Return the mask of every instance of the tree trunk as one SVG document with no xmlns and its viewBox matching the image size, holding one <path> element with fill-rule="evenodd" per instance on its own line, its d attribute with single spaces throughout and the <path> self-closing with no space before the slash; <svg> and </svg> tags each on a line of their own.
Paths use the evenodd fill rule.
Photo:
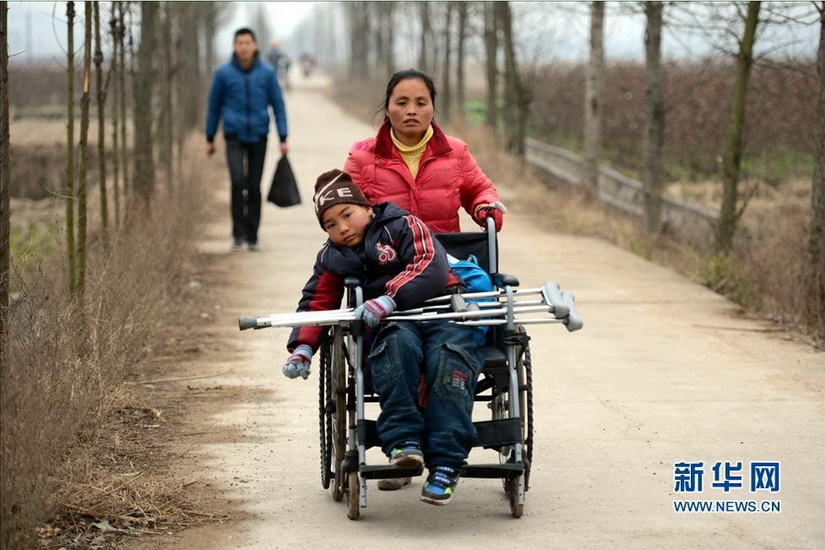
<svg viewBox="0 0 825 550">
<path fill-rule="evenodd" d="M 645 136 L 643 146 L 643 157 L 642 180 L 644 191 L 645 221 L 648 232 L 655 234 L 662 229 L 663 158 L 665 115 L 663 89 L 663 71 L 661 61 L 661 36 L 663 17 L 663 2 L 645 2 L 645 8 L 647 23 L 645 38 L 646 64 L 645 93 Z"/>
<path fill-rule="evenodd" d="M 484 7 L 485 23 L 484 34 L 486 69 L 486 109 L 485 126 L 495 134 L 496 133 L 498 113 L 497 104 L 498 92 L 497 94 L 498 71 L 497 59 L 498 47 L 498 28 L 496 11 L 493 3 L 485 2 Z"/>
<path fill-rule="evenodd" d="M 152 124 L 153 119 L 152 96 L 152 87 L 154 80 L 154 60 L 156 49 L 156 35 L 158 12 L 158 4 L 150 1 L 141 1 L 141 37 L 138 55 L 138 69 L 135 75 L 134 90 L 134 155 L 134 179 L 133 184 L 136 195 L 140 197 L 143 207 L 148 208 L 154 189 L 154 170 Z"/>
<path fill-rule="evenodd" d="M 499 10 L 499 19 L 503 35 L 505 71 L 505 122 L 506 142 L 508 151 L 519 157 L 523 157 L 525 150 L 527 114 L 529 110 L 529 105 L 526 92 L 521 81 L 516 58 L 512 28 L 512 15 L 509 2 L 497 2 L 496 5 Z"/>
<path fill-rule="evenodd" d="M 163 21 L 162 34 L 161 71 L 162 76 L 160 84 L 160 91 L 162 104 L 160 121 L 160 147 L 159 156 L 164 172 L 166 187 L 168 191 L 172 191 L 173 185 L 173 150 L 174 146 L 173 129 L 173 84 L 174 80 L 173 67 L 173 47 L 171 2 L 163 2 Z"/>
<path fill-rule="evenodd" d="M 83 86 L 81 100 L 81 126 L 79 148 L 79 156 L 80 160 L 78 184 L 78 221 L 77 258 L 77 278 L 76 282 L 77 296 L 82 300 L 85 292 L 86 257 L 87 245 L 87 200 L 88 168 L 90 157 L 88 145 L 88 137 L 90 122 L 91 83 L 91 66 L 93 8 L 92 3 L 87 1 L 84 5 L 85 10 L 85 24 L 83 74 Z"/>
<path fill-rule="evenodd" d="M 453 2 L 447 2 L 444 6 L 446 10 L 446 16 L 444 26 L 444 38 L 445 48 L 443 60 L 441 89 L 443 122 L 448 123 L 451 121 L 453 96 L 452 98 L 451 74 L 453 69 L 451 64 L 452 48 L 452 19 L 454 8 Z"/>
<path fill-rule="evenodd" d="M 817 101 L 815 139 L 815 161 L 812 185 L 811 222 L 808 248 L 809 254 L 808 299 L 805 303 L 805 314 L 806 322 L 820 343 L 825 343 L 825 2 L 821 2 L 818 7 L 820 14 L 820 40 L 818 48 L 817 67 L 819 79 L 819 92 Z"/>
<path fill-rule="evenodd" d="M 75 13 L 74 1 L 67 3 L 67 73 L 68 77 L 67 88 L 67 139 L 65 185 L 67 245 L 68 265 L 68 281 L 70 293 L 74 294 L 76 285 L 75 215 L 74 162 L 74 37 L 73 32 Z"/>
<path fill-rule="evenodd" d="M 121 31 L 119 36 L 120 42 L 120 71 L 119 75 L 120 99 L 121 162 L 122 176 L 124 202 L 128 202 L 131 191 L 131 178 L 129 162 L 129 143 L 127 140 L 127 90 L 126 83 L 127 63 L 126 49 L 127 51 L 127 29 L 128 31 L 128 41 L 130 54 L 133 53 L 132 44 L 132 34 L 127 25 L 127 2 L 121 1 L 119 3 L 120 23 Z M 131 76 L 133 76 L 133 71 L 129 71 Z"/>
<path fill-rule="evenodd" d="M 101 46 L 101 38 L 99 2 L 94 2 L 94 24 L 95 46 L 94 60 L 96 75 L 98 143 L 98 163 L 100 204 L 101 226 L 102 238 L 105 246 L 108 246 L 108 226 L 109 216 L 105 148 L 105 104 L 108 91 L 103 86 L 103 73 L 102 66 L 104 58 Z"/>
<path fill-rule="evenodd" d="M 348 10 L 350 29 L 350 61 L 351 73 L 355 78 L 364 79 L 368 78 L 369 72 L 368 63 L 369 43 L 368 45 L 369 18 L 368 9 L 365 2 L 352 2 L 345 4 Z"/>
<path fill-rule="evenodd" d="M 384 79 L 388 78 L 394 71 L 395 67 L 394 49 L 395 23 L 395 10 L 397 6 L 396 2 L 383 2 L 379 4 L 383 7 L 385 14 L 385 23 L 386 27 L 383 48 L 385 57 L 384 62 Z"/>
<path fill-rule="evenodd" d="M 418 4 L 420 17 L 421 31 L 419 45 L 419 53 L 418 68 L 423 72 L 429 74 L 431 70 L 427 53 L 433 48 L 430 15 L 430 6 L 428 2 L 420 2 Z"/>
<path fill-rule="evenodd" d="M 591 5 L 590 46 L 590 56 L 586 75 L 584 125 L 584 164 L 582 174 L 582 183 L 585 189 L 589 189 L 594 195 L 598 195 L 599 185 L 599 168 L 601 153 L 601 106 L 603 82 L 604 60 L 604 34 L 603 30 L 605 7 L 603 2 L 593 1 Z"/>
<path fill-rule="evenodd" d="M 10 137 L 8 81 L 8 2 L 2 1 L 0 5 L 0 363 L 4 366 L 8 366 L 6 354 L 7 338 L 7 313 L 9 305 L 9 290 L 11 261 L 10 250 L 10 218 L 11 214 L 10 197 Z"/>
<path fill-rule="evenodd" d="M 463 124 L 465 120 L 464 110 L 466 99 L 465 64 L 466 35 L 467 27 L 467 2 L 456 2 L 458 11 L 458 26 L 456 72 L 456 118 L 459 123 Z"/>
<path fill-rule="evenodd" d="M 738 220 L 742 213 L 737 211 L 739 177 L 744 146 L 744 127 L 748 84 L 753 58 L 753 49 L 756 31 L 759 19 L 760 2 L 754 1 L 748 3 L 744 32 L 739 49 L 731 108 L 731 117 L 724 146 L 723 167 L 723 193 L 716 245 L 716 251 L 726 255 L 731 252 L 733 240 Z"/>
<path fill-rule="evenodd" d="M 120 227 L 120 157 L 119 126 L 121 122 L 119 116 L 120 97 L 122 93 L 120 85 L 120 77 L 122 70 L 120 63 L 119 50 L 122 41 L 120 37 L 122 33 L 117 15 L 120 2 L 114 2 L 111 8 L 110 29 L 112 40 L 112 50 L 111 71 L 113 88 L 111 105 L 112 109 L 112 168 L 114 227 Z"/>
</svg>

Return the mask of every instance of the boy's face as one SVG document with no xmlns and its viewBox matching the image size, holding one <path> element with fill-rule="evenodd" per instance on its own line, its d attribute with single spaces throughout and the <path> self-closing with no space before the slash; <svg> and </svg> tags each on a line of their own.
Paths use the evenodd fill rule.
<svg viewBox="0 0 825 550">
<path fill-rule="evenodd" d="M 322 217 L 322 225 L 335 245 L 357 247 L 363 240 L 366 232 L 366 228 L 372 218 L 372 207 L 353 204 L 342 203 L 333 205 L 324 211 Z"/>
</svg>

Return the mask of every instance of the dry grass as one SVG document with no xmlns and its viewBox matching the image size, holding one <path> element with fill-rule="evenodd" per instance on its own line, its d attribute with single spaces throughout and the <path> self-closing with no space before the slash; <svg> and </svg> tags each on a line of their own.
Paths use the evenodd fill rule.
<svg viewBox="0 0 825 550">
<path fill-rule="evenodd" d="M 62 529 L 78 518 L 108 519 L 110 526 L 118 518 L 134 517 L 136 527 L 183 520 L 197 508 L 182 488 L 155 487 L 149 478 L 128 479 L 108 478 L 96 462 L 101 435 L 114 410 L 123 410 L 123 384 L 140 373 L 152 353 L 152 344 L 160 329 L 174 317 L 187 299 L 185 270 L 192 257 L 203 206 L 197 198 L 205 195 L 198 186 L 203 180 L 194 162 L 179 180 L 177 192 L 168 197 L 160 190 L 150 213 L 112 235 L 112 247 L 107 250 L 92 225 L 85 301 L 81 304 L 67 296 L 63 258 L 45 259 L 37 265 L 36 276 L 15 274 L 20 293 L 9 310 L 8 354 L 4 359 L 0 389 L 2 416 L 0 481 L 1 491 L 2 548 L 28 548 L 34 546 L 35 528 L 54 516 L 70 520 Z M 78 546 L 90 547 L 83 533 L 72 532 Z"/>
</svg>

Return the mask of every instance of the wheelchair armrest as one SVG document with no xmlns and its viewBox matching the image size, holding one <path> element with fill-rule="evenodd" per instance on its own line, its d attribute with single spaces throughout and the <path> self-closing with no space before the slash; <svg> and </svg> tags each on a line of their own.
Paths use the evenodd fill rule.
<svg viewBox="0 0 825 550">
<path fill-rule="evenodd" d="M 504 273 L 495 273 L 491 275 L 494 286 L 498 287 L 511 286 L 519 286 L 519 282 L 518 278 L 512 275 Z"/>
<path fill-rule="evenodd" d="M 358 277 L 354 277 L 350 276 L 351 277 L 346 277 L 344 280 L 344 286 L 351 289 L 356 287 L 360 285 L 361 283 L 360 279 Z"/>
</svg>

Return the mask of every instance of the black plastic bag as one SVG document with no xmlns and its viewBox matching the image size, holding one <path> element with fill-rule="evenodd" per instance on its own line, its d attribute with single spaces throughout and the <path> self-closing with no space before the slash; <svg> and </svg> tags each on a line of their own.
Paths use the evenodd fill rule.
<svg viewBox="0 0 825 550">
<path fill-rule="evenodd" d="M 287 207 L 301 204 L 301 199 L 296 180 L 290 164 L 285 155 L 280 158 L 275 171 L 267 198 L 267 200 L 281 207 Z"/>
</svg>

